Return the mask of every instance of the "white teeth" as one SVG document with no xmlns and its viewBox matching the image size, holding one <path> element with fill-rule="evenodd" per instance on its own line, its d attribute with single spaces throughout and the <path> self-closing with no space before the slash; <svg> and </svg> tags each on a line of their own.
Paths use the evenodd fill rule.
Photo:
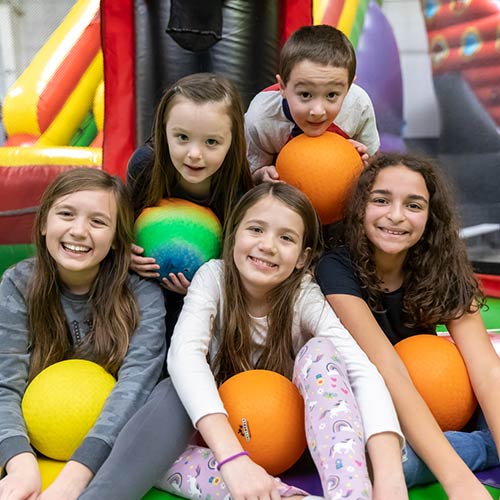
<svg viewBox="0 0 500 500">
<path fill-rule="evenodd" d="M 271 263 L 255 257 L 252 257 L 250 258 L 256 262 L 266 265 L 268 267 L 274 267 L 277 265 L 272 263 Z"/>
<path fill-rule="evenodd" d="M 396 231 L 383 228 L 383 231 L 389 234 L 394 235 L 402 235 L 406 233 L 405 231 Z"/>
<path fill-rule="evenodd" d="M 80 245 L 67 244 L 63 244 L 64 248 L 74 252 L 83 252 L 85 253 L 89 251 L 90 250 L 88 247 L 78 246 Z"/>
</svg>

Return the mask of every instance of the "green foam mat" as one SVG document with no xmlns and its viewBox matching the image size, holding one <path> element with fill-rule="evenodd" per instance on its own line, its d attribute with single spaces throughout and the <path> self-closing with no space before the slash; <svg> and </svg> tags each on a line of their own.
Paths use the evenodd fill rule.
<svg viewBox="0 0 500 500">
<path fill-rule="evenodd" d="M 433 483 L 425 486 L 411 488 L 409 492 L 409 500 L 447 500 L 447 496 L 439 483 Z M 485 486 L 488 491 L 493 499 L 498 500 L 500 497 L 500 490 L 489 486 Z"/>
</svg>

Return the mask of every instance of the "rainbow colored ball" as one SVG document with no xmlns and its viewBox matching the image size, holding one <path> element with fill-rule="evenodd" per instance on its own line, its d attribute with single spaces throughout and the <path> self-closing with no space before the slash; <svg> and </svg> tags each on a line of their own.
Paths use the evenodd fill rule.
<svg viewBox="0 0 500 500">
<path fill-rule="evenodd" d="M 144 209 L 137 219 L 135 224 L 136 244 L 144 249 L 144 256 L 153 257 L 159 266 L 160 279 L 172 273 L 176 274 L 182 272 L 187 279 L 191 280 L 195 272 L 204 262 L 220 256 L 222 241 L 222 229 L 220 221 L 210 209 L 182 199 L 171 198 L 160 202 L 159 206 Z"/>
</svg>

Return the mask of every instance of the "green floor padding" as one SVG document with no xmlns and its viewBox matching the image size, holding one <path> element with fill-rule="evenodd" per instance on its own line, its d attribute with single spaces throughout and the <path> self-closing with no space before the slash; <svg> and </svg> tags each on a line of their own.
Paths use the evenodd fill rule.
<svg viewBox="0 0 500 500">
<path fill-rule="evenodd" d="M 409 492 L 409 500 L 447 500 L 447 497 L 442 488 L 437 482 L 426 486 L 412 488 Z M 179 500 L 180 497 L 153 488 L 144 496 L 142 500 Z M 491 496 L 495 500 L 500 500 L 500 490 L 492 487 L 486 486 Z"/>
<path fill-rule="evenodd" d="M 409 500 L 447 500 L 447 496 L 439 483 L 434 483 L 426 486 L 412 488 L 409 492 Z M 500 497 L 500 490 L 492 487 L 486 486 L 487 489 L 494 500 L 498 500 Z"/>
<path fill-rule="evenodd" d="M 161 491 L 155 488 L 153 488 L 141 499 L 144 500 L 180 500 L 181 497 L 179 497 L 163 491 Z"/>
</svg>

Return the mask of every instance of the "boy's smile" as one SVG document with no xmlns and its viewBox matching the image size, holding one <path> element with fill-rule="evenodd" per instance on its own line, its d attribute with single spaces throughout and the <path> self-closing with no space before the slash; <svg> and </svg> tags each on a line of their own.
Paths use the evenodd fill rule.
<svg viewBox="0 0 500 500">
<path fill-rule="evenodd" d="M 308 136 L 318 136 L 324 133 L 339 114 L 342 104 L 349 88 L 347 69 L 317 63 L 307 60 L 303 60 L 295 65 L 292 70 L 288 82 L 284 83 L 278 74 L 277 78 L 282 96 L 287 99 L 291 115 L 298 127 Z"/>
</svg>

